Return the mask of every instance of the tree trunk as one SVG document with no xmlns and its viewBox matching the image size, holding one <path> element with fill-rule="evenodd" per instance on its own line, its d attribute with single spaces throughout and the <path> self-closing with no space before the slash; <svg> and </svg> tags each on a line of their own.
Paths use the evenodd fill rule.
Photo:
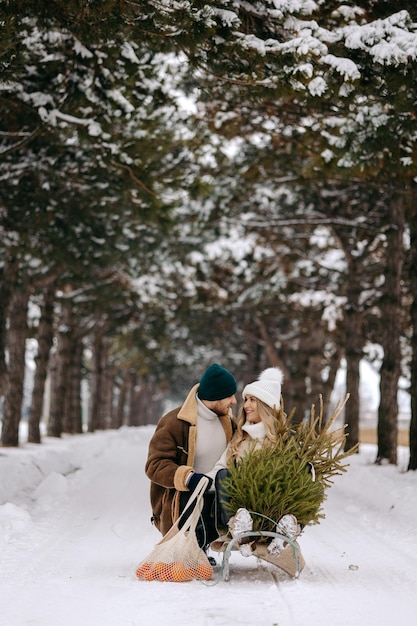
<svg viewBox="0 0 417 626">
<path fill-rule="evenodd" d="M 9 320 L 9 362 L 7 382 L 3 414 L 3 421 L 1 441 L 3 446 L 12 446 L 17 447 L 19 444 L 19 427 L 21 415 L 25 369 L 25 357 L 27 333 L 28 290 L 21 286 L 15 290 L 11 302 Z"/>
<path fill-rule="evenodd" d="M 54 300 L 55 290 L 50 287 L 45 291 L 43 304 L 40 317 L 37 337 L 38 343 L 38 352 L 35 359 L 36 363 L 36 368 L 34 378 L 34 382 L 28 428 L 28 441 L 31 443 L 41 443 L 40 424 L 43 407 L 45 387 L 45 382 L 47 377 L 48 363 L 54 335 L 53 323 L 54 315 Z"/>
<path fill-rule="evenodd" d="M 302 350 L 305 354 L 306 364 L 306 374 L 305 378 L 306 382 L 305 391 L 306 397 L 305 404 L 305 408 L 309 410 L 313 404 L 318 407 L 320 403 L 320 395 L 323 395 L 323 381 L 322 376 L 324 356 L 323 353 L 323 347 L 325 343 L 325 332 L 321 320 L 322 314 L 322 310 L 316 310 L 310 317 L 310 324 L 309 331 L 302 337 L 301 342 Z"/>
<path fill-rule="evenodd" d="M 70 408 L 71 422 L 73 426 L 73 432 L 80 434 L 83 432 L 83 423 L 82 408 L 81 391 L 83 375 L 83 358 L 84 348 L 82 338 L 78 338 L 74 339 L 73 360 L 71 369 L 70 394 Z"/>
<path fill-rule="evenodd" d="M 155 383 L 146 376 L 139 377 L 133 373 L 131 380 L 131 391 L 129 407 L 129 426 L 140 426 L 152 423 L 156 423 L 155 415 L 160 416 L 161 408 L 160 402 L 155 398 L 156 394 Z"/>
<path fill-rule="evenodd" d="M 118 399 L 115 413 L 113 421 L 113 428 L 120 428 L 124 424 L 125 420 L 125 408 L 130 377 L 130 371 L 128 370 L 124 373 L 122 382 L 120 386 Z"/>
<path fill-rule="evenodd" d="M 101 361 L 102 339 L 101 334 L 97 333 L 94 336 L 93 352 L 92 359 L 92 369 L 90 377 L 91 382 L 90 385 L 90 406 L 88 424 L 88 432 L 93 432 L 98 429 L 100 429 L 99 416 L 99 398 L 101 391 L 101 377 L 100 373 Z"/>
<path fill-rule="evenodd" d="M 140 425 L 139 413 L 136 406 L 138 400 L 138 396 L 140 393 L 140 389 L 138 385 L 138 377 L 135 371 L 130 371 L 129 382 L 129 396 L 128 419 L 128 426 L 136 426 Z"/>
<path fill-rule="evenodd" d="M 360 395 L 359 391 L 360 381 L 360 364 L 363 354 L 363 335 L 362 331 L 363 323 L 363 314 L 359 304 L 361 291 L 360 270 L 358 265 L 360 261 L 347 254 L 348 260 L 349 272 L 347 278 L 347 304 L 344 311 L 345 329 L 346 386 L 346 391 L 350 396 L 345 408 L 345 421 L 347 425 L 346 450 L 353 448 L 359 441 Z"/>
<path fill-rule="evenodd" d="M 404 204 L 402 198 L 393 198 L 390 205 L 390 225 L 386 233 L 387 239 L 387 256 L 385 276 L 384 295 L 380 303 L 383 323 L 381 342 L 384 351 L 384 355 L 380 373 L 380 403 L 378 411 L 378 449 L 376 463 L 382 463 L 386 461 L 392 464 L 397 464 L 398 412 L 398 382 L 400 374 L 401 352 L 400 344 L 401 324 L 401 280 L 404 258 L 404 247 L 403 243 L 404 227 Z"/>
<path fill-rule="evenodd" d="M 283 371 L 285 379 L 288 378 L 288 373 L 287 366 L 280 357 L 275 347 L 272 339 L 263 320 L 258 316 L 255 318 L 255 322 L 260 332 L 263 342 L 264 346 L 264 350 L 267 358 L 268 363 L 268 367 L 274 367 L 278 366 Z"/>
<path fill-rule="evenodd" d="M 109 407 L 108 393 L 112 393 L 106 387 L 108 383 L 107 378 L 108 354 L 108 349 L 107 342 L 104 336 L 104 330 L 95 333 L 93 351 L 93 370 L 91 376 L 91 404 L 88 429 L 90 433 L 98 429 L 101 430 L 105 429 L 112 416 L 107 414 Z"/>
<path fill-rule="evenodd" d="M 71 434 L 83 432 L 82 423 L 81 396 L 82 364 L 83 345 L 81 338 L 76 337 L 72 332 L 70 338 L 71 343 L 70 350 L 70 360 L 67 381 L 67 400 L 66 409 L 64 413 L 63 428 L 63 432 Z"/>
<path fill-rule="evenodd" d="M 8 371 L 6 361 L 7 327 L 8 311 L 12 293 L 15 283 L 18 269 L 18 265 L 12 251 L 7 251 L 5 257 L 3 268 L 0 268 L 0 397 L 4 395 L 6 391 Z"/>
<path fill-rule="evenodd" d="M 361 336 L 358 332 L 360 325 L 361 316 L 351 310 L 346 316 L 346 345 L 345 349 L 346 359 L 346 389 L 350 396 L 345 408 L 345 422 L 347 425 L 346 450 L 353 448 L 359 441 L 360 393 L 359 395 L 360 375 L 360 363 L 362 356 L 362 340 Z"/>
<path fill-rule="evenodd" d="M 71 363 L 71 336 L 72 332 L 71 319 L 71 304 L 67 302 L 63 302 L 62 307 L 61 319 L 58 328 L 58 337 L 57 348 L 54 360 L 54 367 L 52 379 L 51 404 L 48 422 L 48 436 L 55 437 L 60 437 L 62 433 L 65 420 L 66 411 L 68 410 L 68 390 L 69 386 L 67 378 Z"/>
<path fill-rule="evenodd" d="M 412 325 L 411 348 L 412 352 L 411 363 L 411 385 L 410 383 L 411 405 L 410 438 L 409 437 L 410 454 L 408 470 L 417 470 L 417 211 L 409 218 L 410 236 L 410 246 L 411 252 L 410 257 L 410 292 L 412 296 L 411 313 L 410 311 Z"/>
<path fill-rule="evenodd" d="M 339 370 L 342 357 L 344 353 L 344 349 L 341 344 L 340 338 L 338 336 L 334 343 L 334 350 L 330 358 L 328 368 L 328 375 L 323 388 L 323 414 L 327 422 L 331 415 L 330 398 L 335 385 L 336 377 Z"/>
<path fill-rule="evenodd" d="M 103 391 L 100 399 L 102 420 L 103 428 L 112 428 L 113 398 L 113 372 L 109 362 L 109 354 L 110 342 L 109 338 L 105 337 L 103 339 L 104 343 L 104 347 L 102 355 L 102 365 Z"/>
<path fill-rule="evenodd" d="M 286 362 L 282 355 L 282 350 L 279 354 L 274 344 L 274 342 L 264 321 L 257 315 L 254 320 L 260 334 L 262 341 L 262 347 L 267 359 L 267 367 L 279 367 L 282 371 L 284 376 L 283 389 L 282 393 L 287 414 L 296 406 L 296 400 L 300 398 L 295 391 L 296 387 L 292 378 Z M 305 386 L 303 381 L 301 397 L 305 397 Z M 296 413 L 295 418 L 301 421 L 304 415 L 300 415 Z M 258 371 L 253 375 L 257 377 L 261 373 Z M 297 377 L 296 381 L 299 381 L 301 377 Z"/>
</svg>

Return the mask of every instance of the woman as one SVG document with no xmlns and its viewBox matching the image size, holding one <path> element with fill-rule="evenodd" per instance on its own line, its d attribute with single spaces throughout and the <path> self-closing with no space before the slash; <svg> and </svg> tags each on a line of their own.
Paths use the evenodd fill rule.
<svg viewBox="0 0 417 626">
<path fill-rule="evenodd" d="M 273 446 L 277 443 L 281 398 L 281 387 L 283 380 L 283 372 L 277 367 L 271 367 L 262 372 L 257 380 L 247 385 L 242 392 L 243 402 L 237 418 L 237 428 L 225 451 L 209 475 L 215 480 L 218 494 L 219 516 L 220 524 L 228 527 L 232 537 L 241 533 L 250 532 L 253 527 L 253 520 L 248 510 L 241 507 L 231 519 L 224 505 L 227 501 L 227 495 L 222 487 L 222 483 L 227 475 L 227 468 L 232 462 L 238 462 L 247 452 L 258 449 L 264 446 Z M 277 524 L 276 531 L 293 540 L 300 534 L 300 528 L 294 515 L 287 514 L 282 517 Z M 285 547 L 285 541 L 275 537 L 268 545 L 268 551 L 271 556 L 279 555 Z M 243 541 L 239 547 L 242 554 L 249 556 L 256 548 L 254 541 L 248 544 Z M 230 536 L 226 535 L 221 537 L 211 545 L 214 550 L 224 549 L 221 545 L 230 541 Z"/>
</svg>

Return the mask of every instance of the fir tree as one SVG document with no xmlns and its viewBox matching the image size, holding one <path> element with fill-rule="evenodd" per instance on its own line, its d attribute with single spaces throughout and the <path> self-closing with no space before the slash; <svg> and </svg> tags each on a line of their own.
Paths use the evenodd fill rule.
<svg viewBox="0 0 417 626">
<path fill-rule="evenodd" d="M 357 447 L 344 452 L 344 445 L 347 434 L 344 427 L 332 430 L 333 425 L 345 406 L 348 396 L 343 401 L 337 404 L 329 421 L 323 425 L 323 403 L 320 397 L 320 413 L 316 416 L 314 404 L 311 408 L 311 420 L 296 425 L 292 423 L 293 412 L 287 419 L 282 403 L 278 415 L 278 442 L 272 446 L 249 450 L 239 462 L 230 466 L 230 473 L 224 485 L 230 499 L 228 506 L 230 513 L 234 513 L 242 506 L 254 514 L 254 531 L 275 531 L 275 525 L 284 514 L 294 514 L 301 525 L 317 524 L 324 515 L 321 508 L 326 496 L 326 491 L 333 482 L 333 477 L 347 470 L 345 459 L 356 451 Z"/>
</svg>

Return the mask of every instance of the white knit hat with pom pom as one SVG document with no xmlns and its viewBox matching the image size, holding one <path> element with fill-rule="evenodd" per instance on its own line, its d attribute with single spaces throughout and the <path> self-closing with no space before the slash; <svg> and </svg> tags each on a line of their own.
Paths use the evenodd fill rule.
<svg viewBox="0 0 417 626">
<path fill-rule="evenodd" d="M 245 386 L 242 393 L 243 398 L 249 395 L 253 396 L 262 401 L 269 406 L 278 410 L 280 408 L 281 394 L 281 387 L 283 380 L 283 373 L 281 369 L 277 367 L 269 367 L 261 373 L 256 381 Z"/>
</svg>

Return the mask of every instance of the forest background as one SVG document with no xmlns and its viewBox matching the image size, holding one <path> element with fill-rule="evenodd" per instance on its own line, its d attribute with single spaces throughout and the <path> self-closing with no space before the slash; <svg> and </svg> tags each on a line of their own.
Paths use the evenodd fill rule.
<svg viewBox="0 0 417 626">
<path fill-rule="evenodd" d="M 399 383 L 410 396 L 409 469 L 417 469 L 417 9 L 413 2 L 381 1 L 346 2 L 286 0 L 244 1 L 103 0 L 4 0 L 0 1 L 0 386 L 3 446 L 18 446 L 29 355 L 36 353 L 28 420 L 28 441 L 41 443 L 41 419 L 46 415 L 48 436 L 156 422 L 168 400 L 180 402 L 210 362 L 217 361 L 234 372 L 241 386 L 268 366 L 279 365 L 285 372 L 284 403 L 301 421 L 323 397 L 325 415 L 331 411 L 330 398 L 342 361 L 346 369 L 348 448 L 359 442 L 361 364 L 365 359 L 380 373 L 376 462 L 397 464 Z M 83 414 L 82 398 L 88 394 L 88 415 Z"/>
</svg>

